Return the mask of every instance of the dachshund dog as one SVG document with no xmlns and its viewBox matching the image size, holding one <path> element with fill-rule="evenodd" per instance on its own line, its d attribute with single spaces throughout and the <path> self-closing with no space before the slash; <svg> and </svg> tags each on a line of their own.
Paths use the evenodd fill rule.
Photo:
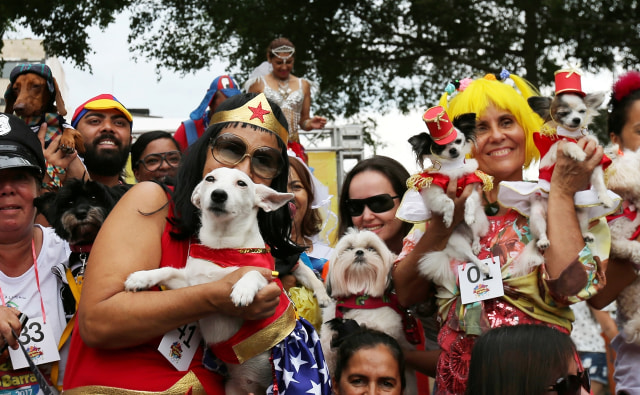
<svg viewBox="0 0 640 395">
<path fill-rule="evenodd" d="M 76 148 L 80 154 L 84 153 L 84 145 L 81 134 L 66 123 L 63 117 L 67 112 L 56 80 L 53 76 L 49 67 L 43 64 L 22 64 L 15 67 L 10 74 L 10 82 L 4 95 L 6 102 L 5 113 L 14 113 L 21 118 L 37 133 L 42 123 L 47 123 L 48 127 L 45 139 L 45 147 L 57 136 L 61 134 L 60 149 L 66 153 L 73 153 Z"/>
</svg>

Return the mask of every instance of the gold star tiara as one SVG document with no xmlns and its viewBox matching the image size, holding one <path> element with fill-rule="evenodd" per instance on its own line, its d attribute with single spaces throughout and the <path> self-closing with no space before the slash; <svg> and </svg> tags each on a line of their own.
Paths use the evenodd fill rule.
<svg viewBox="0 0 640 395">
<path fill-rule="evenodd" d="M 261 93 L 255 97 L 241 107 L 236 108 L 232 110 L 215 112 L 209 124 L 214 124 L 232 122 L 240 122 L 254 125 L 272 132 L 279 136 L 286 145 L 288 141 L 288 132 L 273 113 L 272 109 L 264 93 Z"/>
</svg>

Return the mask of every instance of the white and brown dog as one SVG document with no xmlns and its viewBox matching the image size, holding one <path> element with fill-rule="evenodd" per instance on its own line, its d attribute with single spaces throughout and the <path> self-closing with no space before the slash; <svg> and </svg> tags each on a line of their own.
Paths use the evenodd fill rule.
<svg viewBox="0 0 640 395">
<path fill-rule="evenodd" d="M 541 156 L 539 182 L 543 190 L 550 180 L 557 158 L 558 143 L 564 140 L 563 153 L 577 161 L 585 161 L 586 153 L 575 143 L 578 139 L 584 136 L 597 142 L 597 138 L 589 132 L 588 128 L 594 116 L 598 114 L 598 109 L 605 99 L 605 93 L 601 92 L 586 94 L 581 90 L 579 73 L 572 70 L 566 71 L 562 70 L 556 73 L 556 94 L 553 98 L 549 97 L 531 97 L 527 100 L 530 106 L 545 122 L 541 132 L 534 134 L 534 140 Z M 550 243 L 547 236 L 547 197 L 545 193 L 533 195 L 531 203 L 530 223 L 531 231 L 536 240 L 537 247 L 542 250 L 548 248 Z M 607 208 L 613 208 L 617 203 L 607 190 L 604 180 L 604 169 L 612 162 L 605 156 L 601 165 L 596 167 L 592 173 L 590 180 L 593 189 L 597 195 L 597 202 Z M 590 216 L 588 211 L 578 208 L 577 212 L 581 230 L 586 242 L 591 242 L 595 239 L 588 231 Z M 597 203 L 589 203 L 584 206 L 592 206 Z"/>
<path fill-rule="evenodd" d="M 415 348 L 408 338 L 413 341 L 416 328 L 412 316 L 399 305 L 390 291 L 390 273 L 395 256 L 375 233 L 351 228 L 338 242 L 329 261 L 329 268 L 326 281 L 328 292 L 335 302 L 323 311 L 323 325 L 320 332 L 322 346 L 330 373 L 335 374 L 336 351 L 331 348 L 331 342 L 337 331 L 330 321 L 337 317 L 356 321 L 360 325 L 382 331 L 395 338 L 403 349 L 411 350 Z M 417 394 L 415 371 L 407 368 L 405 372 L 407 383 L 406 394 Z"/>
<path fill-rule="evenodd" d="M 236 265 L 261 266 L 274 270 L 274 259 L 268 251 L 259 230 L 257 215 L 259 210 L 273 211 L 288 203 L 294 196 L 289 193 L 279 193 L 264 185 L 256 184 L 244 173 L 235 169 L 219 168 L 209 172 L 193 191 L 192 202 L 201 212 L 200 244 L 190 246 L 190 255 L 184 268 L 180 269 L 168 267 L 132 273 L 125 282 L 125 289 L 131 292 L 160 284 L 172 289 L 216 281 L 238 268 Z M 203 337 L 216 356 L 227 364 L 230 377 L 226 384 L 226 394 L 264 393 L 272 380 L 272 368 L 269 360 L 271 347 L 287 338 L 296 325 L 294 308 L 286 294 L 282 293 L 276 314 L 267 320 L 281 321 L 278 327 L 290 328 L 283 331 L 268 330 L 273 326 L 263 325 L 258 321 L 244 321 L 240 318 L 216 314 L 203 318 L 199 322 Z M 259 271 L 249 271 L 234 284 L 230 297 L 236 306 L 246 306 L 252 302 L 257 292 L 269 283 Z M 250 332 L 252 325 L 264 326 L 266 333 L 262 338 L 266 340 L 258 345 L 263 349 L 252 349 L 249 354 L 237 355 L 232 345 L 225 342 L 241 330 Z M 308 277 L 298 278 L 301 283 L 317 292 L 324 292 L 323 285 L 308 268 Z M 300 265 L 303 272 L 306 265 Z"/>
<path fill-rule="evenodd" d="M 611 257 L 631 261 L 637 271 L 640 271 L 640 244 L 637 240 L 640 233 L 640 216 L 638 212 L 640 204 L 640 152 L 625 151 L 622 155 L 614 158 L 612 165 L 607 169 L 606 175 L 607 187 L 618 194 L 623 198 L 623 212 L 608 217 L 611 234 Z M 627 342 L 640 345 L 640 277 L 621 292 L 617 299 L 618 311 L 624 322 L 622 327 Z"/>
</svg>

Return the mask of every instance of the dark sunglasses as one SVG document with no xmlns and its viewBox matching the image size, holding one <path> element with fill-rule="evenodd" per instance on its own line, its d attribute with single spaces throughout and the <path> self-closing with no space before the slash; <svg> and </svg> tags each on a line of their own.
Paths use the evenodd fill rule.
<svg viewBox="0 0 640 395">
<path fill-rule="evenodd" d="M 178 167 L 180 163 L 182 156 L 181 151 L 170 151 L 168 152 L 158 153 L 154 153 L 147 155 L 143 158 L 136 162 L 136 167 L 141 163 L 147 171 L 152 172 L 160 168 L 164 160 L 172 168 Z"/>
<path fill-rule="evenodd" d="M 264 179 L 272 179 L 278 176 L 283 169 L 284 163 L 280 151 L 271 147 L 264 146 L 254 149 L 251 153 L 247 153 L 249 144 L 241 137 L 230 133 L 223 133 L 211 141 L 211 151 L 215 160 L 226 166 L 232 167 L 237 165 L 246 157 L 250 158 L 251 171 L 257 176 Z"/>
<path fill-rule="evenodd" d="M 347 199 L 345 203 L 348 212 L 350 216 L 355 217 L 362 215 L 365 206 L 369 207 L 369 209 L 375 213 L 382 213 L 391 210 L 394 206 L 394 199 L 401 197 L 399 196 L 392 196 L 388 194 L 381 194 L 362 199 Z"/>
<path fill-rule="evenodd" d="M 547 391 L 548 392 L 556 391 L 559 395 L 579 395 L 581 391 L 581 388 L 583 388 L 588 392 L 590 392 L 590 378 L 588 372 L 585 370 L 575 375 L 569 375 L 561 378 L 557 380 L 556 384 L 550 387 Z"/>
</svg>

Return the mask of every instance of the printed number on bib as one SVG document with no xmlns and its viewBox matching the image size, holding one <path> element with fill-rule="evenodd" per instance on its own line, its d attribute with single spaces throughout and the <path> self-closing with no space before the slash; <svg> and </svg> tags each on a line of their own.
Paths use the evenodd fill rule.
<svg viewBox="0 0 640 395">
<path fill-rule="evenodd" d="M 175 329 L 165 334 L 157 350 L 179 371 L 187 371 L 197 349 L 200 345 L 202 336 L 199 330 L 198 324 L 194 322 Z"/>
<path fill-rule="evenodd" d="M 492 262 L 490 257 L 480 261 L 489 267 L 489 274 L 484 274 L 474 263 L 468 263 L 458 266 L 458 271 L 459 285 L 462 303 L 466 304 L 498 297 L 503 296 L 504 294 L 499 257 L 494 257 Z"/>
<path fill-rule="evenodd" d="M 18 340 L 23 345 L 34 364 L 39 365 L 59 360 L 60 358 L 57 346 L 57 342 L 54 338 L 51 327 L 44 323 L 42 317 L 35 317 L 30 319 L 23 328 Z M 20 349 L 16 350 L 9 348 L 10 357 L 14 369 L 18 369 L 28 367 L 28 363 L 23 353 Z"/>
</svg>

